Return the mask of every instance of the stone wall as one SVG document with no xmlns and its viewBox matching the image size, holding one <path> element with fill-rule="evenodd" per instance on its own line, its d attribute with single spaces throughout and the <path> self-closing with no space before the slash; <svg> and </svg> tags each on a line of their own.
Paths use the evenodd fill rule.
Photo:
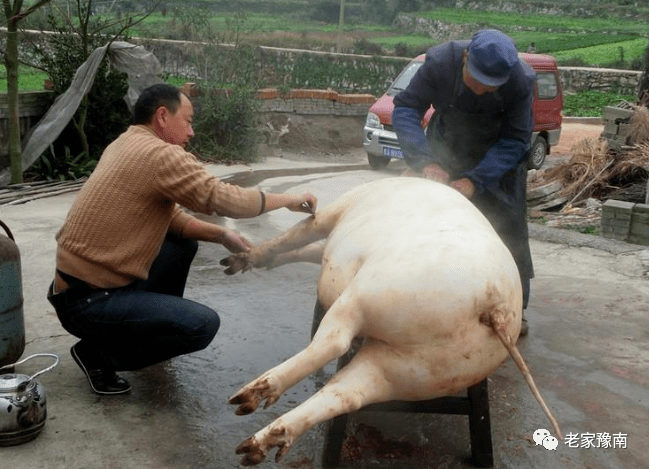
<svg viewBox="0 0 649 469">
<path fill-rule="evenodd" d="M 563 90 L 567 93 L 588 90 L 611 91 L 627 94 L 637 94 L 642 72 L 638 71 L 582 67 L 559 67 L 560 74 Z M 199 54 L 202 45 L 183 41 L 144 40 L 140 42 L 155 53 L 166 72 L 175 75 L 182 72 L 188 76 L 201 76 L 200 72 L 192 62 Z M 271 52 L 285 51 L 293 54 L 304 53 L 311 53 L 321 55 L 328 55 L 322 52 L 293 50 L 267 47 L 261 47 L 261 49 Z M 365 61 L 370 62 L 376 58 L 369 56 L 354 56 L 358 63 Z M 397 62 L 401 61 L 404 66 L 412 59 L 408 58 L 388 57 Z M 395 77 L 386 77 L 389 81 Z"/>
<path fill-rule="evenodd" d="M 624 94 L 632 94 L 637 95 L 642 74 L 640 71 L 580 67 L 559 67 L 560 76 L 564 92 L 574 92 L 592 90 L 607 92 L 616 92 Z"/>
<path fill-rule="evenodd" d="M 363 139 L 363 125 L 369 108 L 376 100 L 372 94 L 342 94 L 329 90 L 292 90 L 284 94 L 275 89 L 264 89 L 257 93 L 261 106 L 260 124 L 266 139 L 266 143 L 272 147 L 276 145 L 284 150 L 305 151 L 320 151 L 335 150 L 343 152 L 351 148 L 358 148 Z"/>
<path fill-rule="evenodd" d="M 283 93 L 275 88 L 259 89 L 256 95 L 259 100 L 259 110 L 258 119 L 260 132 L 263 136 L 264 153 L 272 152 L 274 148 L 292 151 L 338 151 L 342 152 L 359 147 L 363 139 L 363 126 L 369 107 L 377 100 L 372 94 L 344 94 L 329 90 L 293 89 Z M 201 91 L 194 83 L 187 83 L 181 88 L 189 97 L 196 97 Z"/>
</svg>

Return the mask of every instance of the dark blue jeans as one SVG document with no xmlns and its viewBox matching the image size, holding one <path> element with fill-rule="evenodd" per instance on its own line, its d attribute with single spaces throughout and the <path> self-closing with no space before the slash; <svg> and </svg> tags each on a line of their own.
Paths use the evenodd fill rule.
<svg viewBox="0 0 649 469">
<path fill-rule="evenodd" d="M 189 269 L 199 243 L 169 234 L 151 269 L 148 280 L 135 282 L 125 287 L 99 290 L 84 288 L 83 284 L 75 285 L 65 292 L 55 295 L 49 294 L 48 298 L 54 307 L 63 327 L 73 335 L 81 339 L 80 344 L 94 367 L 119 370 L 136 370 L 174 357 L 203 349 L 210 343 L 219 329 L 220 319 L 215 311 L 201 304 L 182 298 Z"/>
</svg>

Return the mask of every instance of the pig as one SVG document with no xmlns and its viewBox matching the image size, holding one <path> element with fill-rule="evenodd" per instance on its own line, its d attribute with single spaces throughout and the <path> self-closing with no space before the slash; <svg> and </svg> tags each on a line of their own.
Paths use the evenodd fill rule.
<svg viewBox="0 0 649 469">
<path fill-rule="evenodd" d="M 263 400 L 267 408 L 293 385 L 347 352 L 355 338 L 363 338 L 362 345 L 348 364 L 339 370 L 325 386 L 303 403 L 280 417 L 238 446 L 235 453 L 243 454 L 242 465 L 253 465 L 262 462 L 270 449 L 277 447 L 276 462 L 284 455 L 300 435 L 319 423 L 370 404 L 395 400 L 419 401 L 456 393 L 486 378 L 510 355 L 516 363 L 559 437 L 561 433 L 556 420 L 540 395 L 529 371 L 516 346 L 522 315 L 522 288 L 518 269 L 511 254 L 489 222 L 471 202 L 455 190 L 443 184 L 420 178 L 390 177 L 359 185 L 277 237 L 254 246 L 247 253 L 233 254 L 221 261 L 228 275 L 258 267 L 273 268 L 289 262 L 322 262 L 316 299 L 326 311 L 309 345 L 294 356 L 258 377 L 230 397 L 229 402 L 238 406 L 235 414 L 244 415 L 255 411 Z"/>
</svg>

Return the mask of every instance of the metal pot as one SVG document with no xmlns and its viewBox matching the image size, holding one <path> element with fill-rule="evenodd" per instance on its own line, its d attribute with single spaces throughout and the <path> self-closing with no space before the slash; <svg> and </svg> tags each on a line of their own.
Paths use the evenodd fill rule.
<svg viewBox="0 0 649 469">
<path fill-rule="evenodd" d="M 59 362 L 59 356 L 54 354 L 41 353 L 32 355 L 16 363 L 0 367 L 0 371 L 14 367 L 36 357 L 50 357 L 56 359 L 53 364 L 31 376 L 21 374 L 9 373 L 0 375 L 0 446 L 9 446 L 21 444 L 36 438 L 43 428 L 45 424 L 47 413 L 45 388 L 34 378 L 53 369 Z"/>
</svg>

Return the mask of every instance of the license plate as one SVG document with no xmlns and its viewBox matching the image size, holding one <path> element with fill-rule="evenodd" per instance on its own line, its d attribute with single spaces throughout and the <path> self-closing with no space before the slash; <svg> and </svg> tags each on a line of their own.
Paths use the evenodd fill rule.
<svg viewBox="0 0 649 469">
<path fill-rule="evenodd" d="M 388 157 L 395 158 L 403 158 L 403 153 L 401 149 L 396 149 L 387 147 L 383 147 L 383 155 Z"/>
</svg>

